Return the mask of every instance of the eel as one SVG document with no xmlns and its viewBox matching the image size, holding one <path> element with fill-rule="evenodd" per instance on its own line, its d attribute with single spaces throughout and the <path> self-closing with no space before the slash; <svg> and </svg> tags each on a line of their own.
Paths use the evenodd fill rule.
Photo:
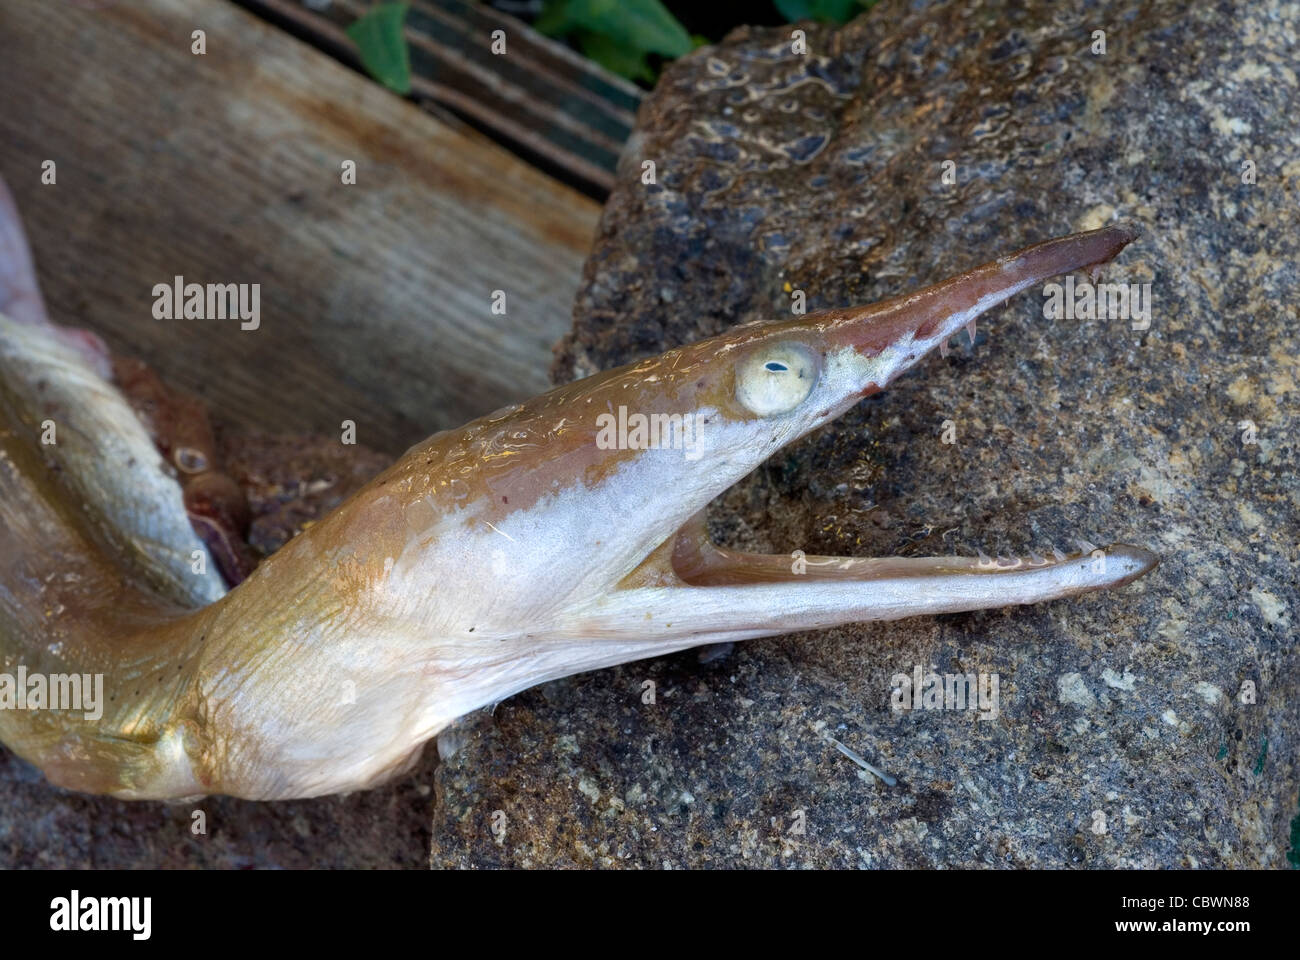
<svg viewBox="0 0 1300 960">
<path fill-rule="evenodd" d="M 264 801 L 367 789 L 411 767 L 424 744 L 458 717 L 544 681 L 689 648 L 843 624 L 1051 601 L 1127 584 L 1157 565 L 1153 552 L 1124 543 L 1045 558 L 808 558 L 743 553 L 711 544 L 702 519 L 707 504 L 769 457 L 884 388 L 988 309 L 1051 276 L 1108 263 L 1137 234 L 1116 225 L 1041 242 L 926 288 L 875 304 L 752 324 L 569 384 L 428 438 L 271 556 L 229 592 L 190 562 L 204 547 L 192 530 L 180 485 L 146 454 L 151 437 L 93 356 L 49 324 L 0 320 L 0 664 L 6 672 L 101 675 L 105 702 L 100 716 L 69 710 L 0 710 L 0 739 L 61 787 L 131 799 L 182 799 L 217 793 Z M 41 447 L 40 423 L 58 423 L 58 444 Z"/>
<path fill-rule="evenodd" d="M 114 380 L 150 433 L 153 442 L 175 471 L 191 526 L 202 539 L 226 585 L 235 586 L 244 581 L 256 564 L 247 542 L 251 516 L 245 493 L 223 468 L 213 430 L 203 403 L 196 397 L 165 384 L 155 372 L 138 359 L 117 357 L 111 360 Z"/>
</svg>

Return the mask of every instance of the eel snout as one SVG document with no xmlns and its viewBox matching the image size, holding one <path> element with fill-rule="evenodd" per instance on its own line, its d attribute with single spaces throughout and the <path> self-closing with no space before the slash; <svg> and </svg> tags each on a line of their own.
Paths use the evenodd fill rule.
<svg viewBox="0 0 1300 960">
<path fill-rule="evenodd" d="M 830 349 L 849 347 L 863 358 L 863 392 L 870 393 L 882 388 L 937 347 L 946 356 L 948 339 L 965 328 L 974 342 L 976 317 L 1022 291 L 1074 270 L 1096 271 L 1139 235 L 1133 227 L 1117 225 L 1038 243 L 916 292 L 864 307 L 828 312 L 827 344 Z"/>
<path fill-rule="evenodd" d="M 713 643 L 860 621 L 892 619 L 1046 601 L 1125 585 L 1153 569 L 1159 558 L 1144 547 L 1121 543 L 1100 548 L 1080 540 L 1078 549 L 1065 553 L 1054 545 L 1024 557 L 907 557 L 869 558 L 743 553 L 712 544 L 698 513 L 616 590 L 597 600 L 570 625 L 588 635 L 610 639 L 637 634 L 639 640 L 666 646 L 689 641 Z M 1070 270 L 1095 269 L 1116 256 L 1138 233 L 1128 226 L 1113 226 L 1038 243 L 916 292 L 865 307 L 826 311 L 745 332 L 734 374 L 735 396 L 741 408 L 727 428 L 738 434 L 758 420 L 749 469 L 782 446 L 839 416 L 862 398 L 883 388 L 964 327 L 974 334 L 975 317 L 1019 292 Z M 730 484 L 701 485 L 691 506 L 698 510 Z M 768 387 L 750 382 L 767 376 L 788 384 Z M 740 444 L 717 443 L 734 455 Z M 720 403 L 725 424 L 729 409 Z"/>
</svg>

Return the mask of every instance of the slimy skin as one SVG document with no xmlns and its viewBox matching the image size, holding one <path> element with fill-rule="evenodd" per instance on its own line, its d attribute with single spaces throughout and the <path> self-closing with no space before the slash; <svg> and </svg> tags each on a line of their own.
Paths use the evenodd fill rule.
<svg viewBox="0 0 1300 960">
<path fill-rule="evenodd" d="M 293 539 L 238 586 L 209 603 L 159 589 L 114 533 L 79 510 L 75 485 L 48 470 L 15 392 L 0 424 L 0 647 L 4 670 L 103 672 L 107 705 L 97 721 L 69 711 L 0 711 L 0 737 L 58 785 L 127 798 L 178 798 L 215 793 L 258 799 L 305 797 L 370 787 L 410 766 L 423 744 L 459 716 L 550 679 L 697 646 L 850 623 L 1041 602 L 1124 585 L 1155 567 L 1155 555 L 1127 544 L 1049 559 L 808 558 L 801 573 L 785 555 L 758 556 L 709 544 L 699 517 L 709 502 L 781 448 L 832 420 L 903 373 L 990 307 L 1055 275 L 1108 262 L 1136 235 L 1119 226 L 1036 244 L 925 289 L 874 305 L 751 325 L 553 390 L 420 443 L 331 514 Z M 632 427 L 634 414 L 676 416 L 672 436 L 692 441 L 646 449 Z M 30 353 L 13 323 L 0 329 L 13 348 L 0 357 Z M 125 465 L 109 461 L 76 466 L 111 479 Z M 182 500 L 171 493 L 159 511 L 185 517 Z M 621 418 L 630 431 L 609 443 Z"/>
</svg>

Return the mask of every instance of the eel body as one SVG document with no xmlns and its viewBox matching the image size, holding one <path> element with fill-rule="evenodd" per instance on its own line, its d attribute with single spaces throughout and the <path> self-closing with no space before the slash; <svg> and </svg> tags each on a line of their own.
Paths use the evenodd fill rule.
<svg viewBox="0 0 1300 960">
<path fill-rule="evenodd" d="M 1126 584 L 1156 565 L 1151 552 L 1125 544 L 1049 558 L 806 558 L 806 563 L 721 549 L 708 542 L 701 518 L 705 505 L 775 452 L 877 392 L 992 306 L 1056 275 L 1110 261 L 1135 235 L 1117 226 L 1039 243 L 935 285 L 879 304 L 750 325 L 552 390 L 420 443 L 334 511 L 289 542 L 227 593 L 190 524 L 194 510 L 120 391 L 52 327 L 0 319 L 0 671 L 102 676 L 102 712 L 0 709 L 0 739 L 64 787 L 128 798 L 182 798 L 215 793 L 258 799 L 304 797 L 369 787 L 408 767 L 424 744 L 457 717 L 545 680 L 691 647 L 842 624 L 1046 601 Z M 41 445 L 41 424 L 54 421 L 58 443 Z"/>
</svg>

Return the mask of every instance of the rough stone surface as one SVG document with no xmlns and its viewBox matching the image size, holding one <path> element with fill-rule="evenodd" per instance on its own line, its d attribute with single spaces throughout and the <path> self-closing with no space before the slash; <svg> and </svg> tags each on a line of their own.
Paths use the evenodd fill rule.
<svg viewBox="0 0 1300 960">
<path fill-rule="evenodd" d="M 429 749 L 415 772 L 399 781 L 374 791 L 302 801 L 265 803 L 213 797 L 190 803 L 127 802 L 73 793 L 49 785 L 39 770 L 5 749 L 0 749 L 0 785 L 8 812 L 0 821 L 0 864 L 7 868 L 219 868 L 223 869 L 408 868 L 423 866 L 427 856 L 435 751 Z M 194 832 L 201 822 L 207 833 Z"/>
<path fill-rule="evenodd" d="M 578 300 L 574 332 L 557 355 L 557 378 L 580 376 L 753 320 L 789 314 L 792 290 L 805 290 L 809 310 L 895 296 L 1032 242 L 1126 217 L 1145 230 L 1102 279 L 1153 285 L 1149 330 L 1122 320 L 1045 321 L 1042 291 L 1025 292 L 982 322 L 972 354 L 964 342 L 765 465 L 711 508 L 710 526 L 725 542 L 764 550 L 871 555 L 1041 550 L 1083 539 L 1146 544 L 1164 557 L 1157 571 L 1122 591 L 1038 606 L 910 620 L 750 642 L 707 664 L 691 653 L 559 681 L 527 692 L 467 721 L 461 750 L 436 773 L 433 866 L 736 866 L 1285 867 L 1297 801 L 1297 360 L 1300 9 L 1295 4 L 885 3 L 841 30 L 806 25 L 810 55 L 792 55 L 788 29 L 742 30 L 674 65 L 645 106 Z M 1001 708 L 995 720 L 956 710 L 890 711 L 891 678 L 919 666 L 943 673 L 997 673 Z M 898 779 L 887 787 L 837 751 L 832 736 Z M 657 185 L 640 183 L 641 160 L 655 161 Z M 1106 54 L 1090 50 L 1096 28 L 1106 29 Z M 1257 703 L 1240 702 L 1244 684 L 1256 686 Z M 655 682 L 655 703 L 643 703 L 644 681 Z M 940 442 L 950 419 L 957 443 Z M 940 179 L 950 159 L 957 183 Z"/>
</svg>

